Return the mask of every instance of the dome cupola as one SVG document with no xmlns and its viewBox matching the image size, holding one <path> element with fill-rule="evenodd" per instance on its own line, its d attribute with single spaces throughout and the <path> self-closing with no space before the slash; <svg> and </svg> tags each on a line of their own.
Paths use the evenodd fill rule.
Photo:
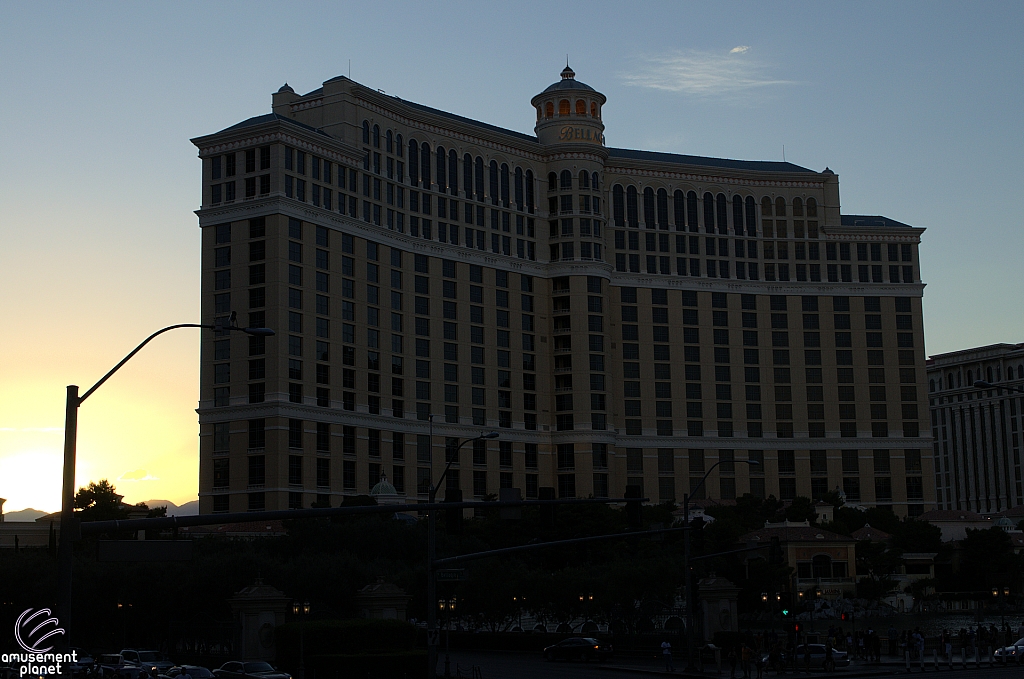
<svg viewBox="0 0 1024 679">
<path fill-rule="evenodd" d="M 545 145 L 571 143 L 604 146 L 604 126 L 601 120 L 601 109 L 607 98 L 590 86 L 575 79 L 575 73 L 567 63 L 561 74 L 561 78 L 531 100 L 537 115 L 536 133 L 540 142 Z"/>
</svg>

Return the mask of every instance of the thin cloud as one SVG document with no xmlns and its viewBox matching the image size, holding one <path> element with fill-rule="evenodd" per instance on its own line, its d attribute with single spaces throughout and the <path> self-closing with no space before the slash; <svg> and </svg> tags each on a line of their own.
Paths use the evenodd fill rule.
<svg viewBox="0 0 1024 679">
<path fill-rule="evenodd" d="M 142 481 L 159 480 L 158 477 L 151 476 L 146 470 L 142 469 L 135 470 L 126 472 L 117 479 L 119 481 L 126 481 L 131 482 Z"/>
<path fill-rule="evenodd" d="M 725 54 L 692 50 L 642 57 L 632 72 L 620 74 L 623 82 L 628 85 L 701 96 L 712 96 L 733 95 L 774 86 L 794 84 L 795 82 L 772 77 L 767 66 L 749 57 L 749 46 L 737 46 Z"/>
</svg>

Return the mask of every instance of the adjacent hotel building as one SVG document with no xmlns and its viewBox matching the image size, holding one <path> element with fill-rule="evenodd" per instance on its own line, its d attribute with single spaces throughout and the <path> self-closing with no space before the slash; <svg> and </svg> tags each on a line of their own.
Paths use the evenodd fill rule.
<svg viewBox="0 0 1024 679">
<path fill-rule="evenodd" d="M 393 97 L 340 76 L 301 96 L 286 85 L 273 95 L 272 111 L 194 140 L 202 160 L 202 317 L 207 324 L 236 311 L 241 325 L 272 327 L 278 335 L 267 339 L 209 332 L 202 339 L 200 504 L 202 513 L 339 504 L 346 495 L 366 494 L 385 475 L 401 496 L 422 499 L 451 451 L 464 438 L 495 430 L 501 438 L 466 446 L 446 482 L 471 499 L 518 487 L 525 497 L 622 496 L 627 485 L 640 485 L 652 502 L 678 501 L 719 461 L 699 496 L 728 499 L 747 493 L 786 499 L 841 490 L 850 503 L 890 506 L 901 516 L 935 508 L 925 368 L 918 247 L 923 230 L 880 216 L 841 215 L 838 176 L 783 162 L 743 161 L 614 148 L 605 144 L 604 97 L 565 68 L 559 80 L 533 98 L 534 135 L 519 133 Z"/>
<path fill-rule="evenodd" d="M 951 510 L 967 510 L 983 514 L 999 513 L 1024 504 L 1021 462 L 1021 437 L 1024 418 L 1024 344 L 997 344 L 937 355 L 928 360 L 927 371 L 934 449 L 936 508 Z M 974 387 L 976 381 L 988 382 L 993 388 Z"/>
</svg>

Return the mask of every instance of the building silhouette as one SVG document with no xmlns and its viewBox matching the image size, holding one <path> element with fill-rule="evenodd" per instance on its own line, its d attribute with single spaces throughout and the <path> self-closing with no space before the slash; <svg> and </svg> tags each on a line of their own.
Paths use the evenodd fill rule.
<svg viewBox="0 0 1024 679">
<path fill-rule="evenodd" d="M 640 485 L 651 502 L 679 501 L 715 462 L 721 462 L 698 495 L 727 500 L 745 494 L 819 498 L 839 488 L 849 500 L 915 515 L 935 506 L 927 421 L 918 245 L 923 230 L 884 217 L 841 215 L 838 176 L 785 162 L 743 161 L 614 148 L 605 145 L 604 97 L 565 68 L 560 79 L 531 100 L 537 122 L 531 136 L 402 100 L 340 76 L 301 96 L 286 85 L 273 95 L 272 111 L 195 140 L 202 163 L 202 318 L 207 324 L 237 311 L 240 325 L 273 327 L 277 336 L 267 339 L 207 331 L 202 338 L 200 504 L 202 513 L 339 504 L 345 495 L 367 494 L 385 474 L 401 497 L 421 500 L 460 440 L 494 429 L 501 438 L 465 446 L 446 482 L 469 499 L 514 486 L 533 499 L 549 488 L 559 497 L 622 496 L 627 485 Z"/>
</svg>

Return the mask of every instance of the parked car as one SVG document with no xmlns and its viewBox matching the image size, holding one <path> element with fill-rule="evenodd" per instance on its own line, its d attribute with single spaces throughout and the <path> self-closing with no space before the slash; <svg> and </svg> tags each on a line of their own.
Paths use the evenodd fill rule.
<svg viewBox="0 0 1024 679">
<path fill-rule="evenodd" d="M 92 671 L 96 665 L 96 661 L 91 654 L 80 648 L 69 649 L 76 654 L 77 662 L 70 663 L 70 670 L 73 676 L 78 676 L 86 674 Z"/>
<path fill-rule="evenodd" d="M 132 663 L 127 662 L 121 654 L 101 654 L 96 659 L 96 667 L 100 675 L 104 677 L 120 677 L 123 679 L 138 679 L 143 668 Z"/>
<path fill-rule="evenodd" d="M 266 662 L 240 662 L 232 661 L 225 664 L 220 668 L 213 671 L 213 675 L 219 679 L 243 679 L 247 678 L 264 679 L 292 679 L 291 675 L 277 670 Z"/>
<path fill-rule="evenodd" d="M 138 666 L 146 670 L 149 674 L 154 675 L 164 672 L 175 666 L 175 664 L 162 654 L 154 650 L 142 650 L 126 649 L 121 651 L 120 655 L 124 658 L 125 662 Z"/>
<path fill-rule="evenodd" d="M 810 666 L 813 668 L 823 668 L 825 661 L 825 644 L 810 644 L 811 655 Z M 850 660 L 847 652 L 832 648 L 832 659 L 836 667 L 846 667 L 850 665 Z M 798 645 L 793 653 L 795 663 L 795 667 L 803 667 L 805 663 L 805 645 Z M 783 656 L 788 666 L 794 666 L 787 651 Z"/>
<path fill-rule="evenodd" d="M 996 649 L 994 653 L 995 657 L 999 658 L 1006 657 L 1007 659 L 1019 662 L 1022 657 L 1024 657 L 1024 637 L 1014 642 L 1013 644 Z"/>
<path fill-rule="evenodd" d="M 163 679 L 174 679 L 184 674 L 188 675 L 193 679 L 213 679 L 215 675 L 208 669 L 204 667 L 192 665 L 183 665 L 173 667 L 158 676 Z"/>
<path fill-rule="evenodd" d="M 579 660 L 584 661 L 595 660 L 605 661 L 612 656 L 613 650 L 610 645 L 601 643 L 596 639 L 588 637 L 570 637 L 545 648 L 543 652 L 545 659 L 549 661 L 558 660 Z"/>
</svg>

